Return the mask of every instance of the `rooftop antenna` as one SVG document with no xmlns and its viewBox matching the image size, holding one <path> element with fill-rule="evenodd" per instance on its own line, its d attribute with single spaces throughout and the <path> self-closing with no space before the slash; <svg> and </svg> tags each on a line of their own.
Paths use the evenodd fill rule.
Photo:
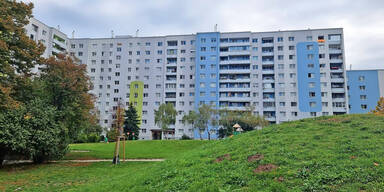
<svg viewBox="0 0 384 192">
<path fill-rule="evenodd" d="M 214 28 L 214 32 L 218 32 L 218 24 L 215 24 Z"/>
<path fill-rule="evenodd" d="M 136 32 L 135 37 L 138 37 L 139 31 L 139 29 L 137 29 Z"/>
<path fill-rule="evenodd" d="M 72 39 L 74 39 L 75 35 L 75 30 L 73 30 L 72 33 Z"/>
<path fill-rule="evenodd" d="M 114 32 L 115 31 L 111 30 L 111 37 L 114 38 Z"/>
</svg>

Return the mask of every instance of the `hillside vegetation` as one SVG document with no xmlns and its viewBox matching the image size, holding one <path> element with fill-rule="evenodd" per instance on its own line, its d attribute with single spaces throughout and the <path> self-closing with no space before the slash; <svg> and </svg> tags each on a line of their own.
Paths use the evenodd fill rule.
<svg viewBox="0 0 384 192">
<path fill-rule="evenodd" d="M 154 163 L 134 162 L 128 162 L 113 166 L 110 162 L 96 163 L 62 163 L 33 166 L 26 165 L 10 167 L 0 171 L 0 190 L 51 191 L 199 191 L 370 191 L 384 191 L 384 117 L 372 115 L 345 115 L 308 119 L 269 126 L 262 130 L 253 131 L 222 140 L 207 142 L 202 145 L 195 143 L 190 143 L 191 147 L 187 147 L 184 142 L 179 143 L 180 149 L 173 148 L 169 150 L 154 148 L 154 155 L 148 155 L 148 149 L 134 150 L 138 157 L 164 157 L 169 160 Z M 108 152 L 102 146 L 109 148 L 109 145 L 88 146 L 84 145 L 72 145 L 71 149 L 87 149 L 93 151 L 91 156 L 105 158 L 111 155 L 103 155 L 102 151 Z M 159 145 L 168 148 L 168 142 L 158 143 L 155 141 L 147 143 L 153 146 Z M 133 143 L 139 149 L 141 144 L 146 145 L 145 141 Z"/>
<path fill-rule="evenodd" d="M 242 135 L 212 143 L 207 144 L 202 147 L 179 156 L 174 159 L 156 165 L 134 181 L 123 181 L 121 187 L 123 191 L 128 185 L 131 191 L 232 191 L 237 190 L 246 191 L 384 191 L 384 117 L 372 115 L 345 115 L 302 120 L 270 126 L 260 131 L 253 131 Z"/>
</svg>

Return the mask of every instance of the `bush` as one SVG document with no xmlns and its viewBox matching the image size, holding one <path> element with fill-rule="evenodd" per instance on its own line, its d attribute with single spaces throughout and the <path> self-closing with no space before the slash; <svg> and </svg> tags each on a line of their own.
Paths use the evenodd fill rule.
<svg viewBox="0 0 384 192">
<path fill-rule="evenodd" d="M 191 137 L 188 136 L 184 134 L 183 135 L 180 140 L 191 140 Z"/>
<path fill-rule="evenodd" d="M 80 134 L 75 141 L 75 143 L 87 143 L 88 142 L 88 138 L 86 134 Z"/>
<path fill-rule="evenodd" d="M 22 106 L 17 109 L 8 110 L 4 112 L 0 113 L 0 150 L 2 153 L 0 157 L 1 162 L 6 154 L 20 154 L 32 159 L 36 163 L 40 163 L 44 161 L 62 158 L 66 153 L 69 141 L 66 135 L 64 125 L 55 119 L 57 119 L 57 112 L 54 107 L 48 105 L 41 100 L 35 99 L 26 106 Z"/>
<path fill-rule="evenodd" d="M 94 133 L 90 133 L 92 134 L 88 135 L 87 140 L 87 142 L 91 143 L 95 143 L 100 141 L 100 136 Z"/>
</svg>

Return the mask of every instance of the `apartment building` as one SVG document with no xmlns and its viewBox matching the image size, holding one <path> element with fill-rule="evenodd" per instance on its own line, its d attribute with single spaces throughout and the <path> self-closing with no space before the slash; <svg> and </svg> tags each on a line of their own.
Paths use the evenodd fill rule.
<svg viewBox="0 0 384 192">
<path fill-rule="evenodd" d="M 26 33 L 29 38 L 36 41 L 36 43 L 40 42 L 44 44 L 46 48 L 43 57 L 47 58 L 54 55 L 61 53 L 66 53 L 68 48 L 68 40 L 67 35 L 62 32 L 58 29 L 48 26 L 40 21 L 34 18 L 31 18 L 29 24 L 25 26 Z M 42 66 L 35 66 L 37 67 L 33 69 L 33 72 L 38 72 L 38 68 Z"/>
<path fill-rule="evenodd" d="M 86 64 L 93 86 L 91 93 L 96 96 L 96 107 L 98 108 L 101 126 L 110 128 L 114 125 L 115 113 L 119 102 L 127 106 L 130 102 L 134 104 L 139 113 L 141 121 L 140 139 L 158 139 L 164 136 L 154 121 L 154 111 L 161 103 L 172 103 L 178 112 L 177 121 L 166 134 L 167 138 L 176 139 L 184 135 L 197 138 L 199 134 L 188 125 L 184 125 L 181 121 L 182 116 L 192 110 L 196 110 L 203 103 L 212 105 L 218 109 L 241 110 L 252 108 L 255 115 L 262 115 L 272 123 L 281 123 L 287 121 L 318 116 L 344 114 L 349 112 L 348 105 L 343 37 L 343 30 L 339 28 L 260 32 L 232 32 L 228 33 L 206 32 L 188 35 L 176 35 L 145 37 L 119 36 L 108 38 L 66 38 L 65 35 L 34 20 L 27 28 L 27 32 L 30 37 L 37 40 L 42 39 L 48 44 L 45 56 L 53 55 L 58 52 L 66 52 L 79 59 L 80 63 Z M 210 131 L 214 137 L 218 127 L 211 127 Z M 44 30 L 48 37 L 41 37 Z M 203 133 L 205 139 L 208 133 Z"/>
<path fill-rule="evenodd" d="M 380 97 L 384 97 L 384 69 L 378 69 L 374 70 L 348 70 L 347 73 L 349 105 L 349 109 L 350 113 L 354 114 L 359 113 L 367 113 L 374 109 L 379 101 Z"/>
</svg>

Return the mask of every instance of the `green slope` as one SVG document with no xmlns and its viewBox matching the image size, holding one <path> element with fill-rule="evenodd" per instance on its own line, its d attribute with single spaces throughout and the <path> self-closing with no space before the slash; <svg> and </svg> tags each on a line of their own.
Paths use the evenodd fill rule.
<svg viewBox="0 0 384 192">
<path fill-rule="evenodd" d="M 309 119 L 270 126 L 260 131 L 255 131 L 231 138 L 207 144 L 197 149 L 165 162 L 157 164 L 141 173 L 141 176 L 129 181 L 120 181 L 108 184 L 116 186 L 115 190 L 146 191 L 230 191 L 238 190 L 245 191 L 384 191 L 384 118 L 372 115 L 347 115 L 345 116 L 322 117 L 314 119 Z M 272 164 L 278 167 L 274 170 L 257 173 L 253 172 L 261 165 Z M 264 159 L 248 163 L 247 157 L 255 154 L 262 154 Z M 220 162 L 215 162 L 216 158 L 228 153 L 231 157 Z"/>
</svg>

